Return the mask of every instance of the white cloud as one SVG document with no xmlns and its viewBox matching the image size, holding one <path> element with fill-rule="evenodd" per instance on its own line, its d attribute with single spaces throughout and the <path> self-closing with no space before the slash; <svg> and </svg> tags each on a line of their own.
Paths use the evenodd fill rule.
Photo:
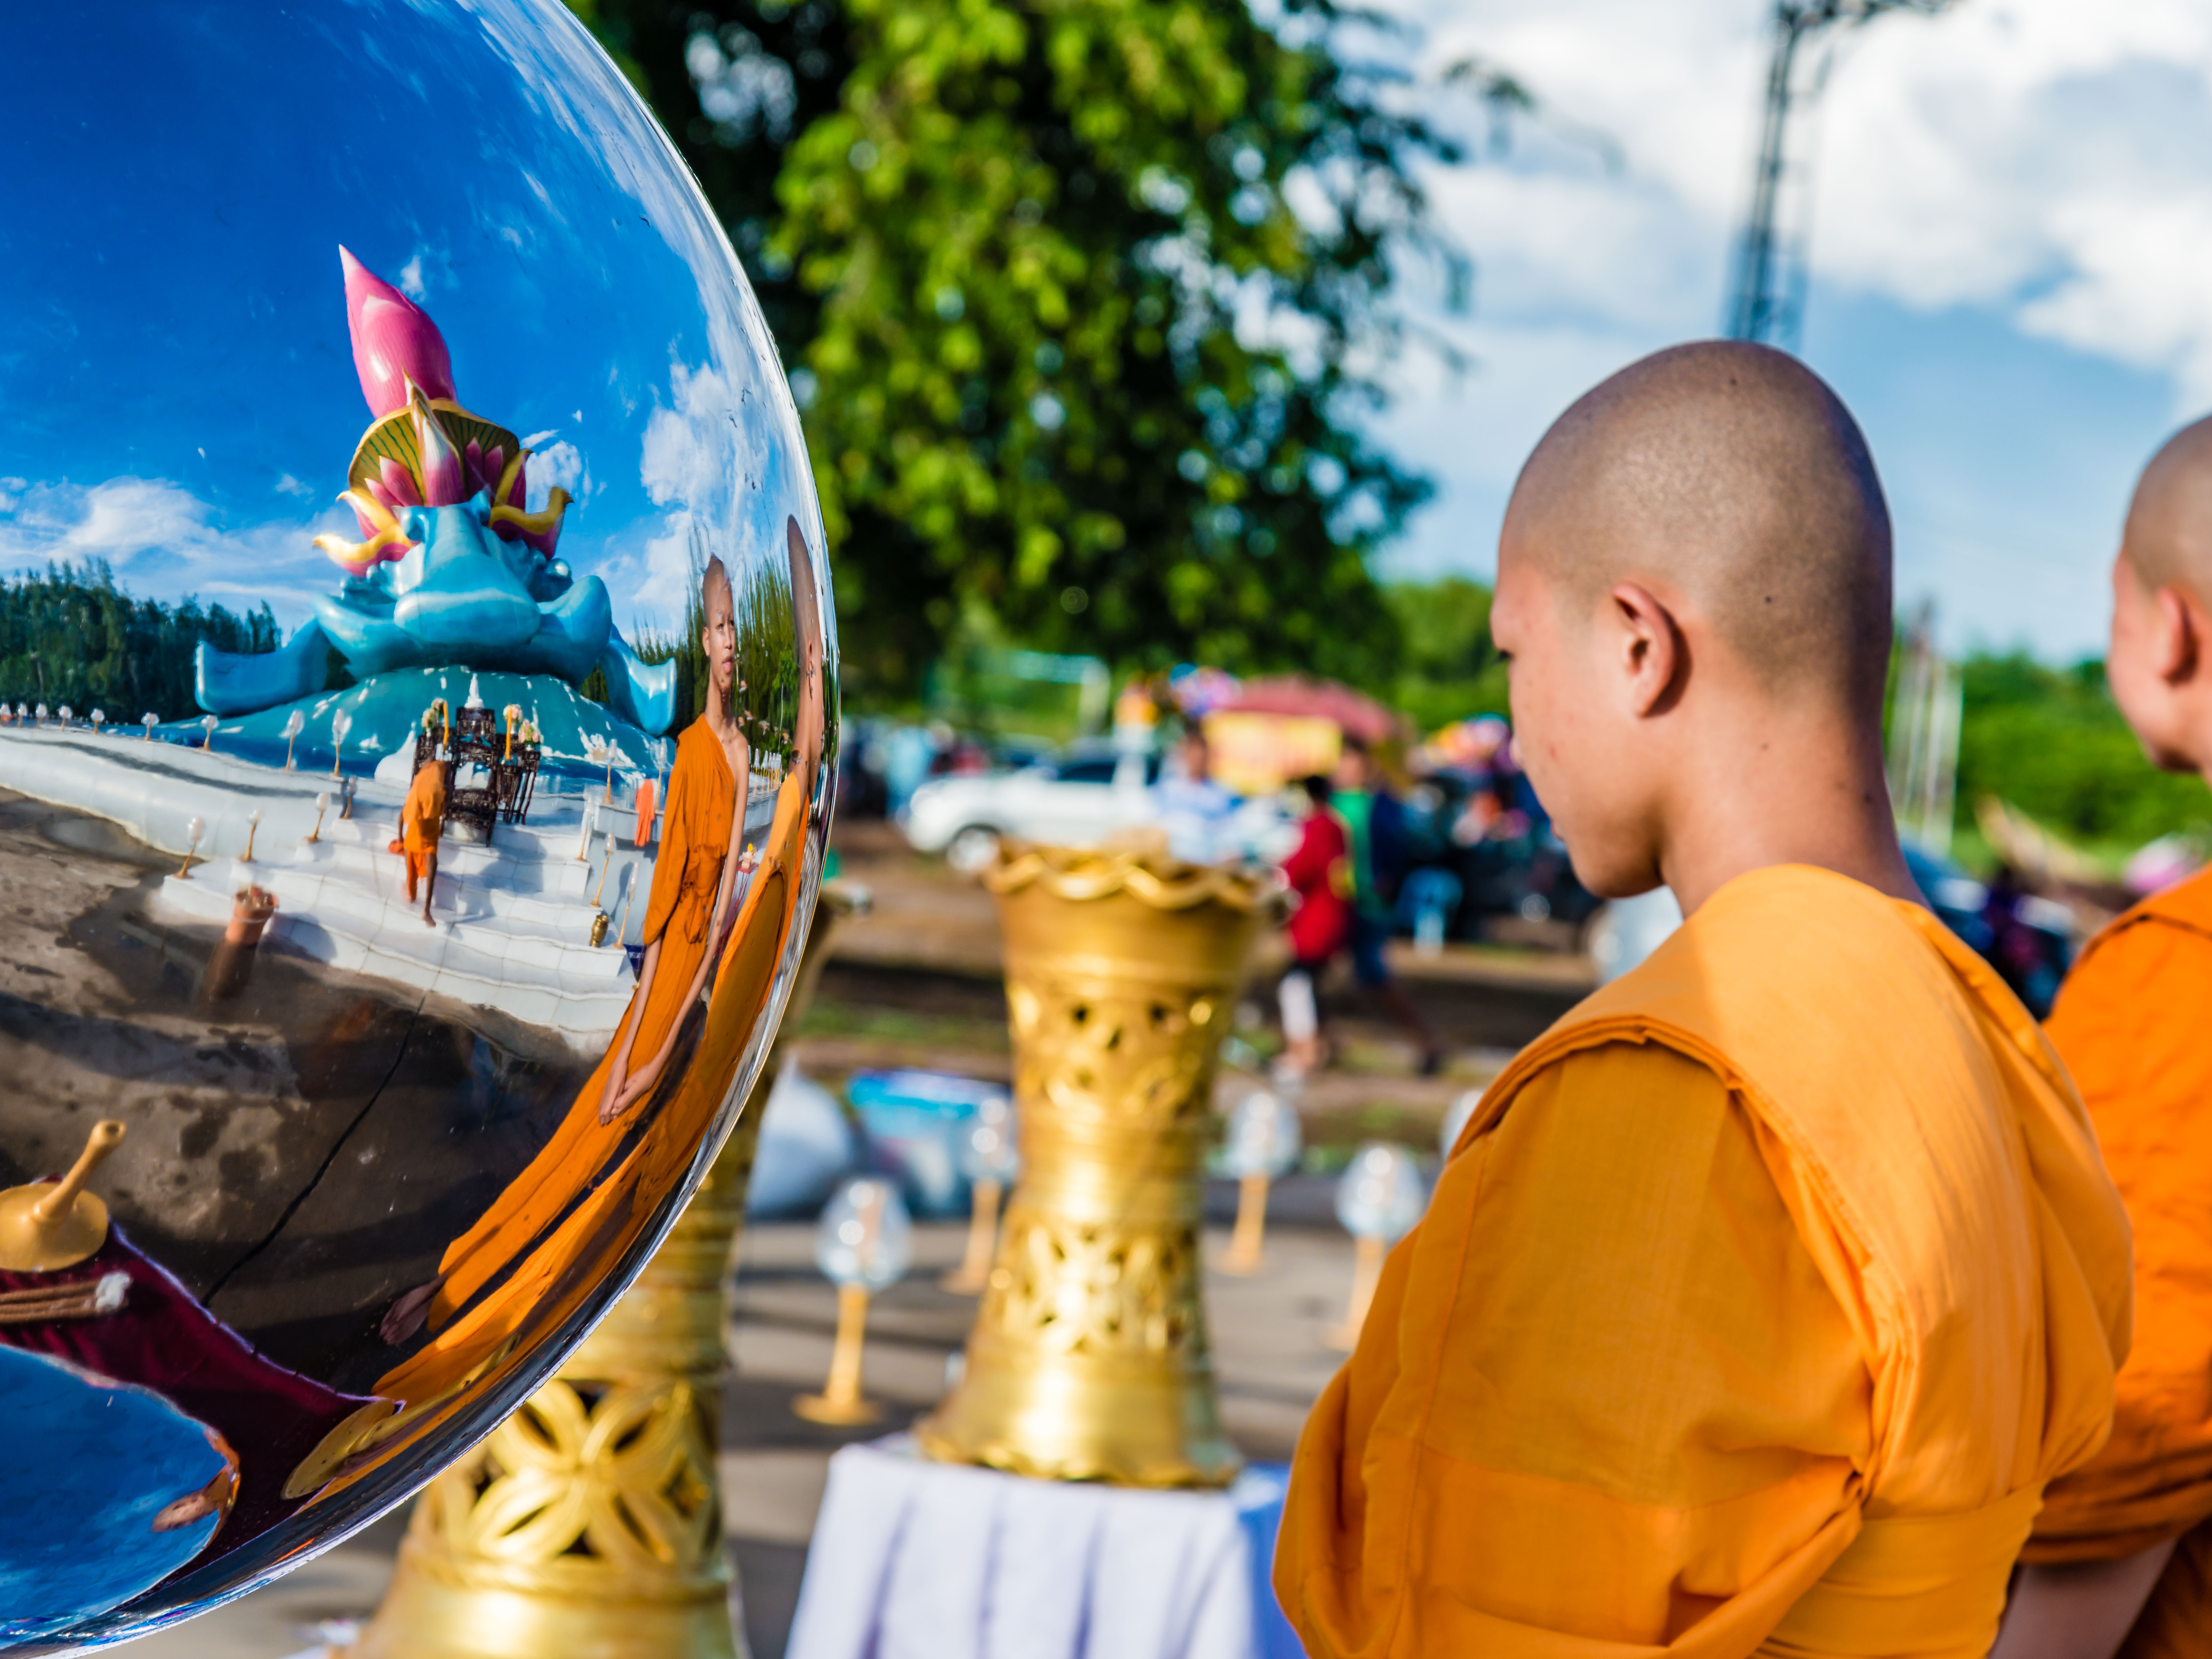
<svg viewBox="0 0 2212 1659">
<path fill-rule="evenodd" d="M 2198 162 L 2212 129 L 2212 10 L 2180 0 L 2142 0 L 2126 7 L 2083 7 L 2075 0 L 1973 0 L 1932 18 L 1898 14 L 1838 34 L 1826 95 L 1801 118 L 1811 206 L 1810 253 L 1817 276 L 1925 310 L 1963 304 L 1991 308 L 2025 331 L 2171 375 L 2184 404 L 2212 401 L 2212 284 L 2201 276 L 2212 250 L 2212 178 Z M 1722 298 L 1713 280 L 1747 197 L 1770 9 L 1764 0 L 1498 0 L 1474 13 L 1448 0 L 1400 0 L 1399 13 L 1428 27 L 1423 58 L 1431 70 L 1474 53 L 1510 69 L 1565 118 L 1597 128 L 1619 143 L 1627 167 L 1609 177 L 1587 150 L 1532 134 L 1504 167 L 1485 164 L 1438 179 L 1437 208 L 1482 263 L 1485 295 L 1493 302 L 1534 295 L 1617 323 L 1672 331 L 1710 327 Z"/>
<path fill-rule="evenodd" d="M 1825 94 L 1800 128 L 1818 341 L 1820 304 L 1863 301 L 1931 327 L 1982 330 L 1983 351 L 2111 388 L 2110 363 L 2163 382 L 2167 407 L 2143 410 L 2125 447 L 2147 457 L 2158 423 L 2212 404 L 2212 179 L 2199 160 L 2212 142 L 2212 9 L 2189 0 L 2086 7 L 2075 0 L 1971 0 L 1934 17 L 1898 14 L 1838 34 Z M 1473 317 L 1444 318 L 1429 294 L 1417 303 L 1477 362 L 1458 384 L 1410 356 L 1396 369 L 1397 402 L 1376 435 L 1441 487 L 1393 562 L 1406 569 L 1488 568 L 1503 493 L 1543 425 L 1597 378 L 1663 343 L 1718 331 L 1735 236 L 1747 195 L 1769 46 L 1770 0 L 1385 0 L 1422 32 L 1419 61 L 1431 80 L 1451 62 L 1475 55 L 1522 78 L 1559 121 L 1521 128 L 1508 155 L 1430 175 L 1437 218 L 1478 264 Z M 2021 421 L 2001 374 L 1985 386 L 1946 384 L 1944 416 L 1892 413 L 1876 448 L 1899 491 L 1924 511 L 1900 518 L 1900 581 L 1942 592 L 1954 636 L 2025 637 L 2053 652 L 2093 649 L 2104 615 L 2101 564 L 2133 462 L 2109 459 L 2094 477 L 2063 479 L 2023 457 L 2008 493 L 1954 423 L 2001 428 Z M 1815 362 L 1860 385 L 1912 383 L 1911 362 Z M 2031 416 L 2039 429 L 2063 434 L 2093 417 L 2065 406 L 2063 393 Z M 1476 134 L 1479 118 L 1456 93 L 1440 92 L 1426 106 Z M 1570 133 L 1593 127 L 1619 145 L 1617 172 Z M 2042 515 L 2039 551 L 2024 546 L 2021 513 Z M 1978 486 L 1946 492 L 1974 463 Z"/>
<path fill-rule="evenodd" d="M 582 453 L 573 444 L 563 441 L 539 451 L 532 440 L 524 445 L 534 450 L 526 469 L 527 486 L 526 506 L 532 511 L 543 511 L 553 487 L 563 488 L 578 504 L 588 500 L 596 489 Z"/>
<path fill-rule="evenodd" d="M 728 377 L 711 368 L 690 368 L 678 360 L 671 366 L 671 406 L 656 408 L 647 421 L 641 459 L 641 479 L 650 500 L 659 507 L 678 502 L 697 504 L 726 490 L 731 459 L 724 429 L 736 417 L 738 400 Z"/>
<path fill-rule="evenodd" d="M 0 480 L 0 574 L 21 574 L 58 562 L 106 562 L 133 593 L 172 599 L 188 592 L 254 605 L 267 599 L 288 627 L 305 619 L 310 594 L 335 587 L 337 568 L 312 544 L 314 535 L 326 530 L 357 534 L 351 514 L 333 506 L 311 520 L 279 520 L 233 526 L 219 510 L 173 481 L 123 476 L 86 487 L 67 481 Z"/>
<path fill-rule="evenodd" d="M 422 252 L 418 250 L 399 270 L 398 284 L 404 293 L 419 303 L 427 297 Z"/>
</svg>

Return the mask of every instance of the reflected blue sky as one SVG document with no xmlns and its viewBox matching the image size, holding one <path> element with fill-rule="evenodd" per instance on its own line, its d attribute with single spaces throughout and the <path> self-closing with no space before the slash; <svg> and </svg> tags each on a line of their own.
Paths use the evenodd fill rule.
<svg viewBox="0 0 2212 1659">
<path fill-rule="evenodd" d="M 796 419 L 757 311 L 680 165 L 599 51 L 559 4 L 331 3 L 277 8 L 216 2 L 142 9 L 26 8 L 0 29 L 0 571 L 99 556 L 133 593 L 272 605 L 289 629 L 341 574 L 310 542 L 320 529 L 358 534 L 335 498 L 369 415 L 352 363 L 337 248 L 342 242 L 427 309 L 449 343 L 460 403 L 532 443 L 534 494 L 561 483 L 574 495 L 560 550 L 576 570 L 607 580 L 618 626 L 666 625 L 679 615 L 694 530 L 726 558 L 781 562 L 783 514 L 796 514 L 818 556 L 823 544 Z"/>
</svg>

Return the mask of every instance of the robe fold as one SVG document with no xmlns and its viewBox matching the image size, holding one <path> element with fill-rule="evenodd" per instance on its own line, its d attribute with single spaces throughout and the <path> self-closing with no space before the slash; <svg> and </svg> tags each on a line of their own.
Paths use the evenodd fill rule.
<svg viewBox="0 0 2212 1659">
<path fill-rule="evenodd" d="M 2122 1653 L 2127 1659 L 2212 1654 L 2212 872 L 2138 904 L 2094 938 L 2062 988 L 2047 1032 L 2076 1080 L 2135 1228 L 2135 1341 L 2118 1380 L 2112 1435 L 2094 1460 L 2052 1486 L 2025 1556 L 2029 1561 L 2068 1562 L 2118 1559 L 2171 1539 L 2182 1540 Z"/>
<path fill-rule="evenodd" d="M 1826 871 L 1778 866 L 1729 882 L 1644 965 L 1574 1009 L 1492 1085 L 1447 1162 L 1425 1219 L 1392 1252 L 1355 1353 L 1316 1405 L 1294 1463 L 1274 1574 L 1279 1595 L 1315 1659 L 1462 1653 L 1497 1659 L 1984 1655 L 1995 1633 L 2009 1571 L 2048 1480 L 2089 1457 L 2107 1430 L 2114 1370 L 2129 1339 L 2129 1229 L 2076 1095 L 2035 1024 L 1991 970 L 1925 912 Z"/>
</svg>

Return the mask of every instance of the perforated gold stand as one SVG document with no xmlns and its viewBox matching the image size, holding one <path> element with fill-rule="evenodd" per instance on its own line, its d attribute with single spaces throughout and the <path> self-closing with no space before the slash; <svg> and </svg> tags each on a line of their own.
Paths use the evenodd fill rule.
<svg viewBox="0 0 2212 1659">
<path fill-rule="evenodd" d="M 1201 1170 L 1216 1056 L 1254 939 L 1273 902 L 1269 880 L 1137 854 L 1011 848 L 983 876 L 1000 904 L 1024 1164 L 970 1334 L 963 1381 L 915 1434 L 928 1455 L 1041 1476 L 1149 1486 L 1225 1485 L 1242 1466 L 1220 1424 L 1200 1289 Z"/>
</svg>

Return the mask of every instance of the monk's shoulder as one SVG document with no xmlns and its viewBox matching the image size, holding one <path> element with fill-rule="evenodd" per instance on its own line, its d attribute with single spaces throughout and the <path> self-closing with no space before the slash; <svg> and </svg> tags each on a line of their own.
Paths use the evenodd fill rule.
<svg viewBox="0 0 2212 1659">
<path fill-rule="evenodd" d="M 2071 1065 L 2081 1043 L 2133 1033 L 2175 1021 L 2200 1030 L 2204 999 L 2212 994 L 2212 914 L 2198 921 L 2199 910 L 2212 911 L 2212 902 L 2198 902 L 2197 895 L 2161 895 L 2129 911 L 2092 939 L 2062 985 L 2046 1029 Z M 2206 878 L 2199 878 L 2186 885 L 2197 887 Z"/>
<path fill-rule="evenodd" d="M 1738 1113 L 1728 1084 L 1711 1066 L 1693 1054 L 1657 1042 L 1609 1041 L 1560 1052 L 1528 1070 L 1516 1087 L 1512 1101 L 1498 1124 L 1504 1158 L 1516 1166 L 1541 1168 L 1547 1179 L 1587 1194 L 1594 1189 L 1668 1183 L 1703 1166 L 1712 1144 L 1729 1131 Z"/>
</svg>

